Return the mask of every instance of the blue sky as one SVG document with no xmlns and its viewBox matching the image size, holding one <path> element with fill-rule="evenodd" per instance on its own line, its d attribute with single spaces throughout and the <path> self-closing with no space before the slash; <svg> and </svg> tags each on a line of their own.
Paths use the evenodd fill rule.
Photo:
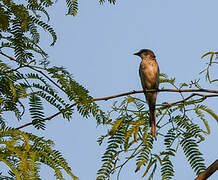
<svg viewBox="0 0 218 180">
<path fill-rule="evenodd" d="M 55 46 L 51 48 L 47 46 L 51 40 L 48 34 L 43 35 L 41 43 L 47 50 L 49 54 L 49 60 L 55 65 L 62 65 L 68 69 L 73 74 L 74 78 L 90 91 L 90 95 L 94 97 L 102 97 L 117 94 L 134 90 L 141 90 L 141 86 L 138 74 L 138 69 L 140 60 L 132 54 L 142 48 L 148 48 L 153 50 L 156 54 L 158 62 L 160 67 L 160 71 L 176 78 L 177 82 L 189 82 L 200 77 L 199 73 L 204 67 L 204 62 L 200 57 L 205 53 L 209 51 L 217 51 L 218 26 L 217 22 L 218 12 L 217 10 L 218 4 L 217 0 L 185 0 L 181 1 L 165 0 L 141 0 L 137 1 L 127 0 L 117 0 L 116 6 L 109 4 L 99 5 L 97 0 L 83 1 L 79 0 L 79 11 L 77 17 L 65 16 L 66 9 L 63 1 L 58 1 L 54 7 L 50 8 L 51 18 L 51 23 L 58 35 L 58 40 Z M 98 146 L 96 139 L 104 132 L 103 128 L 96 127 L 96 122 L 94 118 L 85 119 L 76 113 L 70 122 L 58 117 L 47 123 L 47 129 L 44 131 L 37 131 L 30 127 L 22 130 L 32 131 L 42 136 L 50 138 L 56 142 L 56 148 L 62 152 L 72 168 L 74 173 L 82 180 L 90 180 L 95 179 L 97 170 L 101 164 L 100 160 L 106 146 Z M 217 147 L 214 147 L 218 134 L 217 123 L 208 115 L 208 119 L 211 129 L 211 134 L 200 147 L 208 166 L 217 158 Z M 176 174 L 175 179 L 194 179 L 195 175 L 186 160 L 183 154 L 179 152 L 174 160 Z M 143 172 L 135 174 L 135 161 L 125 167 L 120 179 L 124 180 L 140 179 Z M 180 96 L 165 93 L 158 96 L 158 104 Z M 206 100 L 206 103 L 218 114 L 218 110 L 217 98 Z M 49 169 L 43 167 L 42 172 L 42 179 L 55 179 Z M 111 105 L 112 101 L 98 103 L 106 110 Z M 206 83 L 202 81 L 203 87 L 217 89 L 217 86 L 210 86 Z M 218 178 L 217 172 L 210 180 Z M 141 98 L 145 98 L 142 94 L 137 96 Z M 157 172 L 156 180 L 160 179 Z M 116 176 L 112 176 L 112 180 L 116 179 Z M 217 71 L 214 72 L 217 78 Z M 48 116 L 52 113 L 48 111 Z M 67 175 L 65 179 L 70 179 Z"/>
</svg>

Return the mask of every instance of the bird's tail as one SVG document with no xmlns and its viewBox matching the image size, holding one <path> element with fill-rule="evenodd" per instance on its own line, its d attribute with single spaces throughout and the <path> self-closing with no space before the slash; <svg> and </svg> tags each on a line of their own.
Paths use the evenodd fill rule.
<svg viewBox="0 0 218 180">
<path fill-rule="evenodd" d="M 149 107 L 150 115 L 149 119 L 149 123 L 151 128 L 151 132 L 153 137 L 156 137 L 156 115 L 155 108 L 151 107 Z"/>
</svg>

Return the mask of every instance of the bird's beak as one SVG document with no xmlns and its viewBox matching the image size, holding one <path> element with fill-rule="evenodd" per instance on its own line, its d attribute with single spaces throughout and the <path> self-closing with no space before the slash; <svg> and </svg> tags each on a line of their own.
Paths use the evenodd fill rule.
<svg viewBox="0 0 218 180">
<path fill-rule="evenodd" d="M 136 53 L 135 53 L 132 55 L 140 56 L 140 53 L 138 52 Z"/>
</svg>

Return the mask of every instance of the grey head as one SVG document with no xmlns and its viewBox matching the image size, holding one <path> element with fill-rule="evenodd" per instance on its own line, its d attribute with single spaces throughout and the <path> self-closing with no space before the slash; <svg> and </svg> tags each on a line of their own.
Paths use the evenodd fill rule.
<svg viewBox="0 0 218 180">
<path fill-rule="evenodd" d="M 152 57 L 150 58 L 155 58 L 155 56 L 154 52 L 148 49 L 142 49 L 138 52 L 133 54 L 136 55 L 142 58 L 146 58 L 148 56 Z"/>
</svg>

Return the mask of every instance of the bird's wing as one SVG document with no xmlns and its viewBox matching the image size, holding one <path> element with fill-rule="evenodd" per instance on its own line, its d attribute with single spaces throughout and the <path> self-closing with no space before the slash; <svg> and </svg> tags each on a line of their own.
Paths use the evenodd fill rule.
<svg viewBox="0 0 218 180">
<path fill-rule="evenodd" d="M 139 74 L 141 81 L 141 83 L 144 91 L 146 88 L 146 76 L 144 74 L 142 70 L 142 66 L 140 62 L 139 73 Z"/>
<path fill-rule="evenodd" d="M 158 70 L 155 77 L 155 81 L 154 88 L 157 89 L 158 89 L 159 85 L 159 76 L 160 70 L 159 72 L 159 67 L 156 61 L 155 61 L 157 65 Z"/>
</svg>

